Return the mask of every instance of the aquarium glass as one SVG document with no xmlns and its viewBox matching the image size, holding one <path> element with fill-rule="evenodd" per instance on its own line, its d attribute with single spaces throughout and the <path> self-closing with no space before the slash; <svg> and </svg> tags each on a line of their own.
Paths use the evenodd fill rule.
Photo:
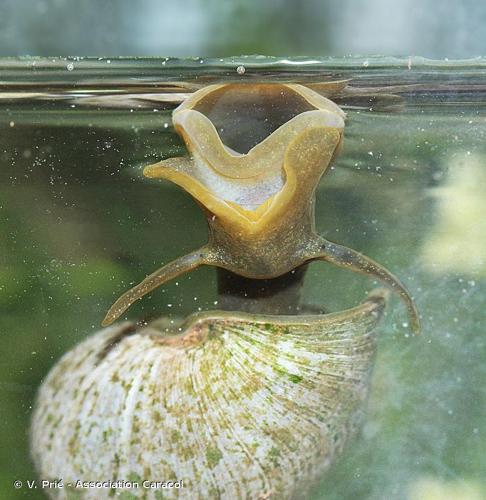
<svg viewBox="0 0 486 500">
<path fill-rule="evenodd" d="M 421 335 L 412 336 L 403 304 L 394 297 L 379 328 L 379 340 L 365 422 L 360 434 L 349 442 L 343 454 L 313 490 L 312 499 L 352 500 L 453 498 L 484 499 L 485 456 L 486 264 L 486 60 L 433 61 L 417 58 L 286 59 L 254 56 L 224 59 L 84 59 L 36 58 L 0 59 L 0 333 L 3 347 L 0 368 L 0 499 L 43 498 L 42 490 L 15 489 L 12 483 L 36 478 L 29 454 L 29 421 L 37 387 L 62 354 L 96 330 L 114 299 L 162 264 L 206 243 L 206 220 L 194 200 L 175 184 L 143 178 L 143 166 L 186 152 L 172 125 L 171 111 L 195 90 L 215 82 L 291 82 L 318 87 L 321 83 L 346 81 L 346 86 L 331 97 L 347 114 L 343 151 L 318 186 L 316 209 L 317 230 L 326 238 L 361 251 L 392 270 L 412 293 L 423 322 Z M 141 320 L 163 315 L 176 318 L 192 312 L 217 308 L 216 271 L 203 268 L 164 285 L 129 310 L 123 317 Z M 312 263 L 305 279 L 304 302 L 332 312 L 356 305 L 376 284 L 373 280 L 326 264 Z"/>
</svg>

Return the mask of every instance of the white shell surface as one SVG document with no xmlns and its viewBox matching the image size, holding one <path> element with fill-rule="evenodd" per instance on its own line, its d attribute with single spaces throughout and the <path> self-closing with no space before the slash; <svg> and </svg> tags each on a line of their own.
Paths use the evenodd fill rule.
<svg viewBox="0 0 486 500">
<path fill-rule="evenodd" d="M 208 499 L 302 498 L 312 484 L 333 461 L 359 423 L 366 398 L 375 345 L 375 328 L 385 305 L 385 296 L 375 293 L 354 309 L 326 315 L 294 316 L 263 316 L 223 312 L 211 312 L 191 316 L 185 324 L 181 335 L 168 336 L 155 330 L 155 326 L 138 329 L 126 323 L 107 328 L 91 336 L 62 357 L 41 386 L 32 420 L 32 453 L 41 479 L 62 479 L 65 488 L 47 491 L 54 498 L 102 499 L 111 497 L 159 499 L 166 498 Z M 136 482 L 139 488 L 82 488 L 78 481 L 110 481 Z M 183 481 L 181 489 L 144 487 L 144 481 Z"/>
</svg>

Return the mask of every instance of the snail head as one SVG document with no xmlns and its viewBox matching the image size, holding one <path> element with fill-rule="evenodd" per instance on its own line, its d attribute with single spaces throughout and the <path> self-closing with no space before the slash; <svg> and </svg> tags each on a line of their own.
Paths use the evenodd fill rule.
<svg viewBox="0 0 486 500">
<path fill-rule="evenodd" d="M 235 83 L 208 86 L 194 93 L 173 112 L 174 127 L 185 142 L 189 155 L 185 157 L 170 158 L 145 168 L 145 177 L 169 180 L 179 185 L 194 197 L 206 214 L 209 228 L 209 241 L 205 246 L 162 267 L 117 300 L 102 323 L 107 326 L 118 317 L 135 301 L 162 284 L 203 264 L 216 266 L 248 278 L 265 279 L 278 277 L 312 260 L 320 259 L 376 277 L 398 292 L 407 304 L 415 327 L 418 328 L 418 317 L 411 298 L 399 280 L 381 266 L 359 253 L 323 239 L 315 233 L 314 212 L 315 191 L 319 181 L 342 148 L 345 114 L 336 104 L 314 91 L 301 85 L 269 83 L 248 84 Z"/>
</svg>

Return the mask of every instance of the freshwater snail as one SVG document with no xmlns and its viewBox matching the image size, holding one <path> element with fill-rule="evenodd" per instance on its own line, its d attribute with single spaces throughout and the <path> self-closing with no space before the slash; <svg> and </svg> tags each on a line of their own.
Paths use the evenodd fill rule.
<svg viewBox="0 0 486 500">
<path fill-rule="evenodd" d="M 309 314 L 307 308 L 299 305 L 298 293 L 308 261 L 320 259 L 373 275 L 398 292 L 407 305 L 414 325 L 418 329 L 418 317 L 413 302 L 401 283 L 385 269 L 359 253 L 320 238 L 314 231 L 314 192 L 318 181 L 341 148 L 345 114 L 332 102 L 303 86 L 282 84 L 213 85 L 196 92 L 173 112 L 174 125 L 185 141 L 190 154 L 188 158 L 174 158 L 146 168 L 145 175 L 170 179 L 183 187 L 198 200 L 209 220 L 209 244 L 161 268 L 119 299 L 109 311 L 103 323 L 108 326 L 136 300 L 163 283 L 204 263 L 218 267 L 221 304 L 226 311 L 205 311 L 176 322 L 163 318 L 142 326 L 126 323 L 106 328 L 82 342 L 59 361 L 40 388 L 32 422 L 32 453 L 41 478 L 63 478 L 71 490 L 50 490 L 54 498 L 67 498 L 72 492 L 82 498 L 108 498 L 112 493 L 127 492 L 138 498 L 278 498 L 299 498 L 333 461 L 358 426 L 367 394 L 375 347 L 375 329 L 386 304 L 387 290 L 374 290 L 363 303 L 351 309 L 331 314 Z M 83 488 L 77 481 L 125 480 L 133 483 L 112 486 L 116 490 Z M 183 490 L 153 489 L 151 483 L 162 481 L 184 481 Z M 233 128 L 221 124 L 233 118 Z"/>
</svg>

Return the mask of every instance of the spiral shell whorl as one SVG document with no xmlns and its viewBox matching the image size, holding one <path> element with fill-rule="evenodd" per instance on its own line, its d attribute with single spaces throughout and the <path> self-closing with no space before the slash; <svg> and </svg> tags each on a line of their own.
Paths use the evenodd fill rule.
<svg viewBox="0 0 486 500">
<path fill-rule="evenodd" d="M 147 328 L 136 330 L 125 325 L 108 328 L 90 337 L 65 355 L 52 370 L 41 388 L 33 418 L 32 433 L 33 454 L 41 478 L 63 478 L 65 483 L 81 480 L 133 479 L 138 480 L 184 480 L 184 490 L 163 490 L 163 498 L 252 498 L 271 493 L 277 498 L 291 498 L 307 489 L 331 463 L 357 425 L 366 395 L 375 347 L 374 329 L 384 307 L 384 296 L 375 294 L 360 305 L 348 311 L 320 316 L 262 316 L 214 312 L 195 315 L 187 322 L 182 336 L 168 337 Z M 77 490 L 81 498 L 105 498 L 110 490 Z M 157 498 L 157 491 L 140 488 L 129 492 L 140 498 Z M 67 498 L 67 489 L 49 491 L 54 498 Z"/>
</svg>

